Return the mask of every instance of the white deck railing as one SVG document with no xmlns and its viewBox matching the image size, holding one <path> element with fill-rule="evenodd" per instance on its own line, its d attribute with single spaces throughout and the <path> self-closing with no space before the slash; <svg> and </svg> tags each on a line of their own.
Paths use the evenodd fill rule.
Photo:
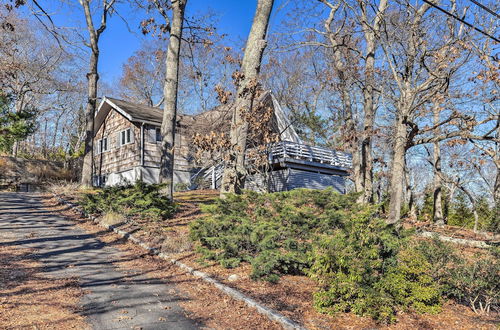
<svg viewBox="0 0 500 330">
<path fill-rule="evenodd" d="M 289 158 L 331 165 L 347 169 L 352 167 L 352 157 L 350 154 L 338 151 L 320 147 L 315 147 L 288 141 L 282 141 L 272 145 L 270 149 L 270 156 L 271 160 L 283 158 Z"/>
</svg>

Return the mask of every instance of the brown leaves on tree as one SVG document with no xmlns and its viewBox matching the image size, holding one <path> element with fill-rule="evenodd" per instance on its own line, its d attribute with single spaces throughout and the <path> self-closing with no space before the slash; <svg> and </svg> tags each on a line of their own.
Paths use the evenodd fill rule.
<svg viewBox="0 0 500 330">
<path fill-rule="evenodd" d="M 217 94 L 217 100 L 222 104 L 227 104 L 230 99 L 232 95 L 232 93 L 231 92 L 226 90 L 220 85 L 216 85 L 215 88 L 215 90 Z"/>
</svg>

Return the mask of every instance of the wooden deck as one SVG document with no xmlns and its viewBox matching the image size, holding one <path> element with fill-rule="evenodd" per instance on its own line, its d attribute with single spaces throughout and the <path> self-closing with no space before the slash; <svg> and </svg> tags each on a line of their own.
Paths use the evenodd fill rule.
<svg viewBox="0 0 500 330">
<path fill-rule="evenodd" d="M 352 167 L 352 157 L 350 154 L 330 149 L 319 147 L 315 147 L 288 141 L 283 141 L 274 144 L 270 147 L 269 158 L 270 163 L 278 162 L 284 159 L 293 159 L 307 162 L 324 164 L 333 166 L 342 169 L 347 170 Z"/>
<path fill-rule="evenodd" d="M 321 173 L 339 176 L 348 176 L 348 171 L 352 166 L 352 158 L 350 154 L 330 149 L 319 147 L 315 147 L 288 141 L 283 141 L 271 145 L 268 150 L 269 154 L 269 163 L 273 165 L 273 171 L 289 167 L 300 171 Z M 197 175 L 202 175 L 204 182 L 210 182 L 209 188 L 213 189 L 217 189 L 223 174 L 224 165 L 221 161 L 221 163 L 199 171 L 191 178 L 191 182 Z M 311 188 L 316 188 L 316 186 L 311 186 Z M 339 188 L 338 190 L 344 190 Z"/>
</svg>

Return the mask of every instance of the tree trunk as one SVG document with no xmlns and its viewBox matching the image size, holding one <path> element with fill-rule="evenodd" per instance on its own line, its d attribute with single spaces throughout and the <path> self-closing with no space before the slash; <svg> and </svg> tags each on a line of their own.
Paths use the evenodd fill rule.
<svg viewBox="0 0 500 330">
<path fill-rule="evenodd" d="M 368 26 L 367 11 L 364 2 L 360 2 L 363 14 L 362 21 L 366 43 L 365 76 L 363 95 L 364 102 L 363 106 L 364 116 L 363 130 L 361 140 L 361 167 L 363 186 L 362 202 L 367 203 L 373 202 L 373 168 L 372 145 L 372 137 L 376 111 L 374 104 L 374 87 L 375 81 L 374 77 L 375 69 L 375 55 L 379 31 L 381 22 L 387 8 L 388 0 L 381 0 L 378 7 L 378 12 L 374 20 L 373 26 Z"/>
<path fill-rule="evenodd" d="M 494 204 L 495 210 L 496 210 L 500 212 L 500 118 L 497 123 L 496 138 L 497 138 L 495 155 L 493 160 L 497 170 L 493 190 L 493 195 L 495 206 Z"/>
<path fill-rule="evenodd" d="M 472 194 L 463 186 L 459 186 L 460 189 L 466 194 L 469 199 L 470 203 L 471 202 L 474 219 L 474 225 L 473 230 L 476 234 L 477 233 L 479 220 L 479 216 L 477 210 L 476 200 Z"/>
<path fill-rule="evenodd" d="M 94 119 L 97 101 L 97 83 L 99 78 L 98 71 L 99 49 L 99 38 L 106 28 L 108 14 L 113 5 L 115 0 L 104 0 L 103 5 L 100 25 L 97 31 L 94 26 L 93 17 L 90 7 L 90 0 L 79 0 L 80 4 L 84 10 L 87 29 L 89 33 L 89 43 L 86 45 L 91 49 L 89 64 L 89 72 L 87 73 L 88 89 L 88 94 L 85 115 L 86 122 L 85 127 L 84 157 L 81 178 L 81 184 L 85 186 L 91 186 L 94 167 L 93 155 L 94 150 L 93 145 Z"/>
<path fill-rule="evenodd" d="M 98 49 L 91 52 L 89 67 L 89 73 L 87 74 L 88 86 L 88 94 L 85 114 L 86 122 L 84 149 L 84 156 L 81 180 L 81 184 L 85 186 L 92 186 L 93 164 L 93 157 L 94 153 L 93 146 L 94 118 L 96 109 L 97 95 L 97 83 L 99 78 L 97 70 L 98 66 L 99 51 Z"/>
<path fill-rule="evenodd" d="M 178 85 L 180 49 L 184 19 L 185 8 L 187 0 L 172 1 L 172 22 L 166 60 L 166 74 L 164 88 L 164 110 L 161 131 L 162 136 L 161 153 L 160 182 L 167 184 L 166 197 L 172 200 L 173 196 L 174 162 L 175 136 L 176 126 Z"/>
<path fill-rule="evenodd" d="M 413 188 L 411 184 L 410 176 L 408 168 L 405 161 L 405 175 L 404 173 L 406 188 L 406 196 L 405 200 L 407 200 L 408 206 L 408 213 L 407 215 L 410 219 L 415 220 L 417 219 L 417 210 L 415 200 L 415 195 L 413 191 Z"/>
<path fill-rule="evenodd" d="M 389 215 L 387 222 L 391 224 L 395 224 L 400 220 L 401 212 L 401 207 L 403 195 L 405 163 L 406 144 L 407 140 L 406 131 L 406 126 L 404 122 L 404 114 L 398 113 L 396 122 L 394 144 L 394 153 L 392 159 L 392 164 L 390 186 L 390 194 Z"/>
<path fill-rule="evenodd" d="M 445 222 L 444 221 L 442 199 L 442 182 L 441 159 L 441 153 L 440 146 L 439 142 L 434 142 L 433 147 L 434 176 L 433 178 L 434 182 L 433 215 L 433 220 L 436 225 L 440 226 L 444 226 Z M 439 111 L 435 105 L 433 116 L 434 123 L 436 126 L 439 122 Z"/>
<path fill-rule="evenodd" d="M 342 98 L 342 102 L 344 107 L 345 127 L 346 129 L 343 135 L 347 138 L 350 149 L 352 153 L 352 159 L 353 175 L 355 191 L 362 193 L 358 201 L 362 203 L 364 192 L 364 179 L 363 175 L 364 173 L 362 161 L 363 161 L 362 154 L 359 149 L 359 139 L 356 124 L 353 113 L 351 96 L 349 92 L 348 84 L 344 72 L 344 66 L 340 57 L 340 53 L 336 50 L 335 55 L 335 65 L 337 69 L 340 83 L 339 82 Z"/>
<path fill-rule="evenodd" d="M 261 62 L 264 50 L 266 46 L 266 36 L 269 20 L 273 5 L 274 0 L 258 0 L 254 18 L 247 42 L 241 68 L 241 79 L 238 85 L 237 96 L 233 116 L 230 135 L 231 147 L 229 158 L 224 169 L 221 188 L 221 198 L 226 193 L 239 193 L 243 187 L 246 173 L 245 168 L 245 158 L 248 129 L 248 124 L 245 119 L 245 116 L 251 113 L 257 88 L 257 81 L 260 70 Z"/>
</svg>

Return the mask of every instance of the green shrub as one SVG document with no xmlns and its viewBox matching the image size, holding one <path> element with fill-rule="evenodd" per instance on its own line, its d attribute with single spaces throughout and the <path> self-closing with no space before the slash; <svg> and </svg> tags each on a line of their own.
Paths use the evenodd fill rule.
<svg viewBox="0 0 500 330">
<path fill-rule="evenodd" d="M 146 217 L 155 220 L 170 218 L 175 211 L 176 205 L 162 195 L 161 191 L 164 185 L 149 185 L 139 182 L 134 185 L 106 187 L 96 193 L 86 193 L 80 201 L 83 210 L 88 214 L 103 214 L 108 212 L 112 212 L 128 216 L 137 216 Z"/>
<path fill-rule="evenodd" d="M 500 261 L 498 248 L 478 254 L 473 257 L 463 257 L 458 255 L 450 243 L 445 243 L 436 238 L 431 241 L 420 241 L 415 248 L 416 251 L 424 256 L 434 281 L 441 289 L 441 295 L 445 297 L 451 298 L 470 307 L 477 312 L 487 313 L 494 308 L 498 308 L 500 296 Z"/>
<path fill-rule="evenodd" d="M 429 270 L 431 266 L 422 253 L 415 251 L 400 250 L 401 246 L 409 241 L 409 233 L 389 225 L 379 217 L 377 207 L 357 204 L 355 195 L 341 195 L 329 190 L 324 191 L 301 189 L 295 191 L 266 194 L 248 192 L 242 195 L 229 195 L 224 199 L 204 208 L 206 217 L 191 224 L 191 238 L 199 243 L 198 250 L 208 259 L 217 260 L 223 267 L 235 267 L 245 261 L 252 264 L 251 278 L 277 282 L 282 274 L 306 274 L 320 283 L 320 290 L 314 294 L 315 306 L 319 311 L 329 313 L 350 311 L 360 315 L 368 315 L 378 320 L 392 321 L 397 310 L 401 308 L 425 312 L 437 312 L 440 306 L 440 285 L 434 283 Z"/>
<path fill-rule="evenodd" d="M 321 191 L 317 190 L 298 189 L 287 192 L 263 194 L 248 192 L 242 195 L 227 195 L 226 199 L 217 200 L 214 204 L 204 207 L 203 210 L 208 216 L 191 224 L 190 232 L 192 239 L 200 243 L 199 251 L 207 258 L 219 261 L 223 266 L 236 267 L 242 260 L 252 263 L 252 278 L 276 281 L 282 274 L 303 274 L 311 262 L 308 253 L 311 249 L 311 243 L 318 233 L 330 232 L 343 220 L 364 207 L 355 204 L 356 195 L 341 195 L 330 190 Z"/>
<path fill-rule="evenodd" d="M 383 278 L 381 284 L 382 290 L 394 298 L 396 305 L 405 308 L 414 310 L 420 313 L 438 313 L 441 309 L 441 288 L 439 284 L 433 277 L 430 271 L 432 268 L 430 263 L 420 251 L 416 250 L 413 246 L 399 252 L 397 257 L 398 261 L 396 266 L 390 267 L 387 273 Z"/>
<path fill-rule="evenodd" d="M 488 222 L 487 221 L 486 229 L 496 234 L 500 234 L 500 202 L 497 203 L 497 204 L 493 206 L 491 211 L 491 215 Z"/>
<path fill-rule="evenodd" d="M 437 283 L 442 284 L 442 290 L 446 291 L 452 269 L 461 262 L 461 260 L 450 243 L 440 241 L 437 235 L 431 239 L 433 240 L 421 240 L 416 244 L 414 246 L 415 250 L 422 254 L 427 262 L 429 268 L 429 272 Z"/>
<path fill-rule="evenodd" d="M 381 321 L 390 322 L 394 320 L 397 309 L 412 309 L 418 312 L 438 312 L 441 304 L 439 284 L 435 284 L 429 271 L 430 265 L 422 254 L 412 249 L 407 249 L 400 251 L 400 247 L 408 242 L 409 233 L 398 230 L 374 215 L 374 210 L 368 208 L 347 220 L 331 235 L 325 235 L 315 244 L 313 256 L 314 262 L 309 272 L 310 276 L 319 282 L 321 289 L 314 295 L 315 305 L 320 311 L 328 313 L 343 312 L 352 312 L 359 315 L 365 315 Z"/>
<path fill-rule="evenodd" d="M 448 296 L 471 307 L 477 313 L 488 313 L 493 309 L 498 309 L 500 301 L 500 265 L 498 252 L 490 255 L 476 255 L 474 260 L 462 260 L 451 272 L 449 279 L 449 287 Z"/>
</svg>

